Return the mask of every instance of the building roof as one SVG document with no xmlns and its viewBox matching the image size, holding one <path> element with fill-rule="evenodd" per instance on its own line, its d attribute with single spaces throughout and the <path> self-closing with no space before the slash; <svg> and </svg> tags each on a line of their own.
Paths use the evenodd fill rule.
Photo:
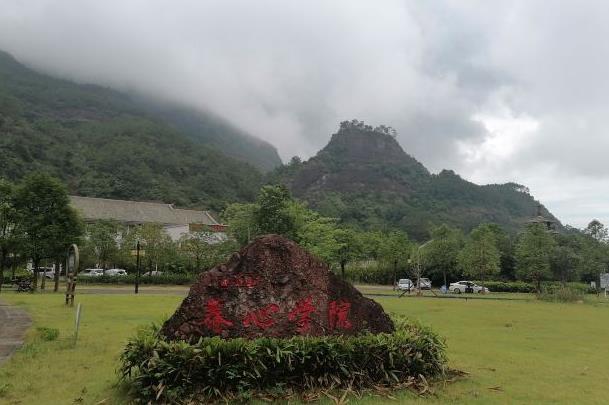
<svg viewBox="0 0 609 405">
<path fill-rule="evenodd" d="M 218 225 L 218 222 L 213 218 L 209 212 L 203 211 L 180 209 L 175 208 L 172 204 L 118 200 L 75 196 L 70 196 L 71 204 L 83 217 L 84 221 L 107 220 L 114 220 L 128 224 L 156 223 L 166 225 L 204 224 L 209 225 Z"/>
</svg>

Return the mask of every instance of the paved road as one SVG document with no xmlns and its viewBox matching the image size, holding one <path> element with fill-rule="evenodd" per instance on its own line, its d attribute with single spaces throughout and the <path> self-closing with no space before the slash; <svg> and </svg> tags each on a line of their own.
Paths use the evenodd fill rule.
<svg viewBox="0 0 609 405">
<path fill-rule="evenodd" d="M 0 365 L 6 361 L 23 343 L 26 331 L 28 330 L 31 325 L 31 319 L 25 311 L 0 301 Z"/>
</svg>

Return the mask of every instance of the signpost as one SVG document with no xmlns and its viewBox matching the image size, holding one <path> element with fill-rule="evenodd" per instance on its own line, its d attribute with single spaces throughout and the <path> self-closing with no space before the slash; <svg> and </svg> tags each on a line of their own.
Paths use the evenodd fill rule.
<svg viewBox="0 0 609 405">
<path fill-rule="evenodd" d="M 605 295 L 606 296 L 608 295 L 609 285 L 609 273 L 603 273 L 601 274 L 600 275 L 600 288 L 605 290 Z"/>
<path fill-rule="evenodd" d="M 78 248 L 76 244 L 72 244 L 68 250 L 66 267 L 67 287 L 65 303 L 67 305 L 73 306 L 74 302 L 75 291 L 78 271 L 79 267 L 79 252 Z"/>
</svg>

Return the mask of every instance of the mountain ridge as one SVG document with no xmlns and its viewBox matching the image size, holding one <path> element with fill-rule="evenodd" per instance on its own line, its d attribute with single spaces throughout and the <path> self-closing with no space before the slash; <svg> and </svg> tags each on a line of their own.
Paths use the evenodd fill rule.
<svg viewBox="0 0 609 405">
<path fill-rule="evenodd" d="M 142 105 L 134 102 L 129 95 L 93 85 L 82 85 L 40 74 L 22 65 L 6 53 L 0 53 L 0 176 L 14 181 L 33 171 L 43 171 L 59 178 L 66 184 L 70 193 L 84 196 L 165 202 L 187 207 L 220 210 L 229 203 L 237 201 L 250 201 L 255 197 L 262 180 L 262 174 L 252 165 L 224 154 L 217 149 L 206 145 L 204 140 L 196 141 L 147 111 Z"/>
<path fill-rule="evenodd" d="M 431 226 L 445 223 L 468 231 L 482 222 L 493 222 L 503 226 L 509 231 L 516 232 L 531 218 L 536 214 L 539 203 L 529 193 L 527 188 L 516 183 L 477 185 L 462 178 L 452 170 L 444 170 L 437 174 L 432 174 L 417 160 L 405 152 L 392 133 L 391 129 L 383 126 L 375 128 L 356 120 L 342 122 L 337 133 L 333 134 L 328 144 L 306 162 L 294 161 L 276 170 L 267 178 L 271 182 L 284 183 L 297 198 L 307 201 L 311 207 L 325 215 L 338 218 L 345 223 L 372 229 L 402 228 L 418 239 L 425 239 Z M 558 222 L 552 214 L 542 206 L 542 213 L 549 218 Z"/>
</svg>

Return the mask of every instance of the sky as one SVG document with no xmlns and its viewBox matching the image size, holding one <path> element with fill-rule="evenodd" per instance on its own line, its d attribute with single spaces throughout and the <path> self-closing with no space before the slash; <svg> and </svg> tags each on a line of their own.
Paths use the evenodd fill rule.
<svg viewBox="0 0 609 405">
<path fill-rule="evenodd" d="M 401 146 L 435 173 L 447 168 L 478 184 L 513 182 L 525 185 L 564 223 L 583 228 L 593 217 L 609 224 L 609 134 L 609 1 L 493 0 L 400 0 L 367 1 L 351 0 L 214 0 L 3 0 L 0 9 L 0 48 L 37 70 L 67 79 L 148 94 L 219 114 L 250 133 L 275 145 L 284 161 L 295 155 L 308 158 L 325 145 L 342 120 L 359 119 L 373 125 L 385 124 L 396 128 Z"/>
</svg>

